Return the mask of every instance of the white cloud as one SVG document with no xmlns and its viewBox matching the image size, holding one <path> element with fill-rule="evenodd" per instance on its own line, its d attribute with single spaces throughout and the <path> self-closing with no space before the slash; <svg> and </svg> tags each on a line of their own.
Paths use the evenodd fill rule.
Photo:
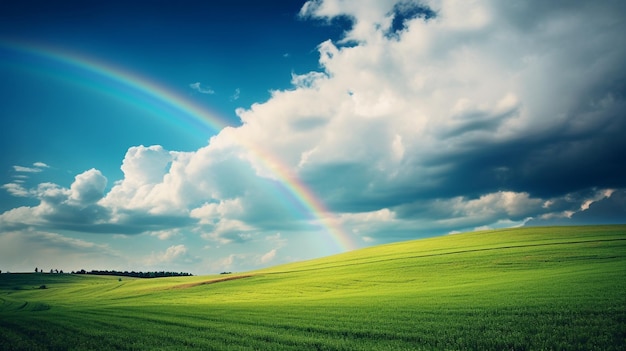
<svg viewBox="0 0 626 351">
<path fill-rule="evenodd" d="M 27 197 L 31 196 L 31 193 L 20 184 L 17 182 L 13 182 L 15 183 L 9 183 L 2 185 L 2 188 L 6 190 L 8 192 L 13 196 L 20 197 Z"/>
<path fill-rule="evenodd" d="M 361 41 L 369 39 L 378 29 L 384 31 L 390 26 L 390 18 L 386 16 L 393 8 L 395 1 L 380 1 L 374 0 L 352 1 L 319 1 L 315 0 L 306 2 L 300 11 L 300 15 L 305 18 L 322 18 L 329 21 L 335 17 L 345 15 L 350 17 L 354 22 L 353 28 L 346 34 L 346 40 L 352 40 Z"/>
<path fill-rule="evenodd" d="M 233 199 L 228 199 L 218 203 L 206 203 L 200 207 L 193 209 L 190 213 L 191 217 L 199 219 L 199 224 L 213 224 L 217 222 L 222 218 L 237 217 L 241 215 L 243 211 L 240 197 Z"/>
<path fill-rule="evenodd" d="M 284 247 L 287 243 L 289 241 L 280 234 L 282 233 L 274 233 L 276 234 L 269 235 L 265 237 L 265 241 L 266 240 L 272 243 L 275 247 L 280 248 Z"/>
<path fill-rule="evenodd" d="M 517 193 L 509 191 L 502 191 L 500 192 L 483 195 L 479 198 L 466 201 L 460 198 L 455 198 L 449 206 L 452 206 L 453 212 L 462 213 L 469 217 L 500 216 L 518 217 L 537 212 L 538 208 L 543 206 L 543 200 L 530 198 L 529 193 Z"/>
<path fill-rule="evenodd" d="M 386 208 L 375 211 L 358 213 L 348 213 L 341 215 L 340 220 L 345 224 L 353 223 L 362 225 L 366 227 L 378 223 L 387 223 L 393 221 L 395 218 L 395 213 Z"/>
<path fill-rule="evenodd" d="M 406 220 L 410 220 L 420 214 L 421 218 L 431 221 L 430 227 L 441 227 L 448 231 L 458 229 L 474 228 L 483 225 L 489 225 L 500 220 L 517 222 L 533 215 L 543 213 L 548 210 L 543 206 L 545 200 L 540 198 L 531 198 L 528 193 L 505 192 L 499 192 L 486 194 L 476 198 L 459 197 L 436 199 L 429 201 L 421 201 L 411 204 L 401 206 L 396 209 L 401 215 L 400 217 Z"/>
<path fill-rule="evenodd" d="M 49 165 L 46 164 L 42 162 L 35 162 L 34 164 L 33 162 L 33 167 L 27 167 L 16 165 L 12 166 L 15 172 L 26 173 L 37 173 L 42 172 L 44 168 L 49 168 Z"/>
<path fill-rule="evenodd" d="M 124 181 L 128 183 L 142 185 L 160 183 L 163 177 L 166 173 L 168 164 L 172 161 L 172 156 L 169 152 L 165 150 L 159 145 L 155 145 L 147 147 L 142 146 L 131 147 L 127 152 L 123 161 L 121 168 L 124 173 Z"/>
<path fill-rule="evenodd" d="M 597 191 L 593 194 L 591 198 L 585 200 L 581 206 L 580 209 L 582 211 L 588 210 L 590 206 L 594 203 L 604 199 L 606 198 L 610 198 L 611 196 L 615 191 L 615 189 L 605 189 Z"/>
<path fill-rule="evenodd" d="M 172 261 L 177 258 L 187 253 L 187 249 L 184 245 L 180 245 L 172 246 L 168 247 L 164 254 L 162 256 L 162 260 L 167 261 Z"/>
<path fill-rule="evenodd" d="M 260 259 L 260 261 L 262 264 L 266 264 L 272 261 L 276 257 L 277 249 L 273 249 L 268 252 L 262 255 Z"/>
<path fill-rule="evenodd" d="M 181 230 L 175 229 L 171 230 L 161 230 L 150 232 L 149 234 L 158 238 L 161 240 L 170 240 L 176 237 L 180 237 L 182 235 L 180 231 Z"/>
<path fill-rule="evenodd" d="M 238 242 L 240 243 L 248 241 L 254 237 L 256 231 L 255 228 L 242 221 L 233 219 L 222 218 L 213 225 L 206 225 L 200 230 L 204 233 L 200 236 L 206 240 L 216 241 L 221 244 L 226 244 L 234 242 Z"/>
<path fill-rule="evenodd" d="M 16 172 L 35 173 L 42 172 L 42 169 L 40 168 L 26 167 L 15 165 L 13 167 Z"/>
<path fill-rule="evenodd" d="M 145 259 L 145 264 L 152 269 L 159 269 L 157 267 L 170 267 L 179 265 L 184 264 L 188 265 L 200 262 L 200 258 L 191 255 L 188 251 L 187 247 L 182 244 L 178 245 L 173 245 L 169 247 L 163 252 L 154 253 Z"/>
<path fill-rule="evenodd" d="M 488 224 L 477 227 L 474 228 L 474 231 L 490 230 L 494 229 L 507 228 L 518 228 L 524 226 L 529 220 L 533 219 L 529 217 L 522 220 L 515 221 L 508 219 L 500 219 L 493 223 Z"/>
<path fill-rule="evenodd" d="M 75 179 L 70 188 L 70 192 L 68 200 L 80 205 L 85 205 L 92 204 L 103 198 L 107 180 L 101 173 L 101 172 L 95 169 L 91 169 L 76 176 Z"/>
<path fill-rule="evenodd" d="M 141 183 L 152 179 L 150 175 L 146 175 L 144 171 L 129 172 L 130 176 L 128 182 L 122 182 L 114 187 L 105 197 L 106 178 L 97 170 L 91 169 L 76 176 L 69 189 L 53 183 L 41 183 L 34 189 L 12 186 L 4 187 L 16 194 L 27 195 L 41 201 L 38 205 L 30 207 L 26 206 L 10 210 L 0 215 L 0 222 L 8 228 L 18 229 L 33 226 L 42 228 L 70 230 L 84 232 L 119 234 L 133 234 L 187 227 L 196 221 L 190 218 L 186 209 L 166 208 L 169 200 L 156 201 L 152 207 L 149 199 L 137 200 L 137 192 L 141 193 L 142 189 L 152 190 L 156 185 Z M 147 171 L 155 169 L 153 164 L 148 166 Z M 167 196 L 157 192 L 163 199 Z M 137 203 L 147 206 L 140 208 Z M 159 200 L 160 196 L 153 196 Z M 165 207 L 167 211 L 160 210 Z"/>
<path fill-rule="evenodd" d="M 246 264 L 245 262 L 249 260 L 251 255 L 247 254 L 230 254 L 225 257 L 216 260 L 211 263 L 209 268 L 213 272 L 229 272 L 235 270 L 236 267 L 244 266 Z"/>
<path fill-rule="evenodd" d="M 210 87 L 202 85 L 200 82 L 197 82 L 189 84 L 189 87 L 198 92 L 204 94 L 214 94 L 215 92 Z"/>
<path fill-rule="evenodd" d="M 121 168 L 124 174 L 124 179 L 116 183 L 101 203 L 106 206 L 111 208 L 131 210 L 139 210 L 154 214 L 161 214 L 186 212 L 184 206 L 185 200 L 179 192 L 178 186 L 184 186 L 181 182 L 181 174 L 185 172 L 185 168 L 189 153 L 170 152 L 157 145 L 147 147 L 143 146 L 130 147 L 125 156 Z"/>
<path fill-rule="evenodd" d="M 240 97 L 240 92 L 241 94 L 240 88 L 236 88 L 234 92 L 230 97 L 230 101 L 235 101 L 239 99 Z"/>
</svg>

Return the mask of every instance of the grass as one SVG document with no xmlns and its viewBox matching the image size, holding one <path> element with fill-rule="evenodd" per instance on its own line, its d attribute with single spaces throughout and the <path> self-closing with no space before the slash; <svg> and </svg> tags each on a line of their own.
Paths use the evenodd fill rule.
<svg viewBox="0 0 626 351">
<path fill-rule="evenodd" d="M 525 228 L 462 234 L 379 246 L 329 257 L 228 276 L 178 277 L 145 280 L 102 276 L 34 274 L 0 274 L 0 350 L 170 350 L 191 349 L 214 350 L 609 350 L 626 350 L 626 226 L 570 227 Z M 44 283 L 48 289 L 38 289 Z"/>
</svg>

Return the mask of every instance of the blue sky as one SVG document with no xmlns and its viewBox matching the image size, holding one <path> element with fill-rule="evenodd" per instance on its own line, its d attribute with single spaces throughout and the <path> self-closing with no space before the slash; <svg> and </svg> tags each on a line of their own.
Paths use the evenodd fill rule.
<svg viewBox="0 0 626 351">
<path fill-rule="evenodd" d="M 29 271 L 37 267 L 64 269 L 176 270 L 200 274 L 243 270 L 311 258 L 382 243 L 474 230 L 528 225 L 626 223 L 625 111 L 626 49 L 619 41 L 626 25 L 624 6 L 620 1 L 563 3 L 479 1 L 471 4 L 448 1 L 189 1 L 182 4 L 166 1 L 140 2 L 62 2 L 27 1 L 0 4 L 1 131 L 0 188 L 0 270 Z M 41 52 L 65 52 L 112 66 L 158 84 L 230 126 L 217 131 L 188 121 L 199 116 L 185 116 L 106 76 L 44 56 Z"/>
</svg>

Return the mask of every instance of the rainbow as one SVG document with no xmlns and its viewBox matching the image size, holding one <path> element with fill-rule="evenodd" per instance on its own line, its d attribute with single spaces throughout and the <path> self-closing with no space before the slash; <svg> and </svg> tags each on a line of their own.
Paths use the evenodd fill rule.
<svg viewBox="0 0 626 351">
<path fill-rule="evenodd" d="M 86 72 L 104 82 L 106 86 L 118 90 L 131 91 L 134 99 L 141 99 L 141 101 L 129 101 L 145 108 L 145 104 L 156 105 L 160 108 L 165 107 L 170 111 L 176 111 L 177 123 L 183 123 L 197 128 L 208 129 L 216 135 L 229 126 L 226 120 L 157 81 L 110 62 L 106 62 L 81 53 L 62 48 L 39 43 L 0 42 L 0 46 L 11 51 L 50 61 L 75 70 Z M 299 208 L 317 225 L 321 227 L 326 234 L 324 247 L 332 253 L 352 250 L 357 247 L 353 238 L 344 231 L 338 220 L 311 189 L 281 160 L 258 145 L 253 145 L 239 138 L 236 142 L 243 146 L 278 182 L 281 188 L 280 193 L 287 197 L 287 201 Z M 127 94 L 114 94 L 121 99 L 128 99 Z"/>
</svg>

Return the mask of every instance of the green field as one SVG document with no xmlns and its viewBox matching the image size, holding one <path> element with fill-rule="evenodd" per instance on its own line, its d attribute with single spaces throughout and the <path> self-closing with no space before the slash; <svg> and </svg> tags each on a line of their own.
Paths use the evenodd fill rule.
<svg viewBox="0 0 626 351">
<path fill-rule="evenodd" d="M 0 350 L 176 350 L 189 349 L 212 350 L 626 350 L 626 226 L 589 226 L 510 229 L 463 234 L 378 246 L 321 259 L 295 263 L 252 272 L 210 276 L 142 279 L 60 274 L 0 274 Z"/>
</svg>

